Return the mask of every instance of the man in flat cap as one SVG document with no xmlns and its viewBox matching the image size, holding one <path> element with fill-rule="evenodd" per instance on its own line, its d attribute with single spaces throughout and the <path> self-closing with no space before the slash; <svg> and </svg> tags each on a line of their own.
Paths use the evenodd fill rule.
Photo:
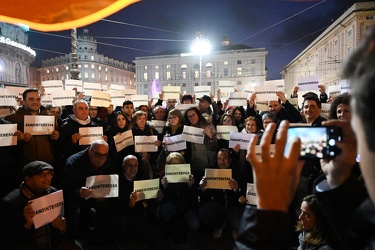
<svg viewBox="0 0 375 250">
<path fill-rule="evenodd" d="M 42 161 L 32 161 L 23 167 L 22 172 L 24 180 L 21 184 L 19 189 L 14 190 L 4 197 L 1 201 L 0 218 L 1 222 L 0 227 L 0 237 L 5 237 L 0 239 L 1 245 L 5 249 L 56 249 L 61 243 L 62 239 L 67 227 L 66 221 L 62 215 L 57 216 L 52 222 L 36 229 L 35 230 L 33 218 L 35 213 L 31 206 L 32 200 L 52 193 L 58 190 L 50 185 L 54 172 L 53 167 L 47 163 Z"/>
</svg>

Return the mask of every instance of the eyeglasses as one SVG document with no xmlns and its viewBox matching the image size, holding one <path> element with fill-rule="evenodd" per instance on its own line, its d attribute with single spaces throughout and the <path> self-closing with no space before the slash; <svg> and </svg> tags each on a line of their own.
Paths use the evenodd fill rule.
<svg viewBox="0 0 375 250">
<path fill-rule="evenodd" d="M 42 178 L 51 177 L 51 179 L 54 175 L 54 172 L 50 171 L 46 172 L 42 172 L 37 175 Z"/>
<path fill-rule="evenodd" d="M 107 158 L 108 157 L 108 153 L 106 154 L 101 154 L 93 151 L 95 157 L 99 159 L 103 158 Z"/>
</svg>

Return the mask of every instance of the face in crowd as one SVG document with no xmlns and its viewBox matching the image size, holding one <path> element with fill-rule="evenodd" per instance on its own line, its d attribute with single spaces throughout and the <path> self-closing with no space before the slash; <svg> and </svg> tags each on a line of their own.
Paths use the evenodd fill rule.
<svg viewBox="0 0 375 250">
<path fill-rule="evenodd" d="M 199 120 L 198 114 L 194 111 L 196 110 L 190 110 L 187 112 L 187 116 L 191 124 L 194 125 L 198 124 Z"/>
<path fill-rule="evenodd" d="M 253 134 L 257 133 L 257 127 L 256 120 L 251 120 L 251 119 L 247 121 L 245 125 L 246 132 L 249 133 L 253 133 Z"/>
<path fill-rule="evenodd" d="M 227 115 L 225 115 L 222 121 L 222 125 L 228 126 L 232 126 L 233 124 L 232 125 L 232 120 L 231 116 Z"/>
<path fill-rule="evenodd" d="M 45 192 L 45 190 L 49 188 L 51 183 L 54 172 L 50 170 L 44 170 L 42 172 L 32 176 L 26 176 L 25 178 L 25 182 L 28 186 L 31 189 L 40 194 L 44 192 Z"/>
<path fill-rule="evenodd" d="M 178 126 L 180 122 L 180 120 L 179 116 L 171 114 L 170 113 L 168 119 L 171 126 Z"/>
<path fill-rule="evenodd" d="M 159 107 L 155 110 L 153 111 L 155 112 L 153 112 L 155 120 L 164 120 L 165 115 L 165 111 L 164 108 L 160 107 Z"/>
<path fill-rule="evenodd" d="M 81 120 L 85 120 L 87 119 L 89 115 L 88 104 L 85 102 L 79 102 L 74 104 L 73 112 L 75 115 L 77 119 Z"/>
<path fill-rule="evenodd" d="M 88 151 L 88 153 L 91 165 L 96 169 L 101 167 L 107 160 L 109 149 L 109 147 L 107 143 L 103 140 L 100 140 L 93 142 Z"/>
<path fill-rule="evenodd" d="M 124 115 L 120 113 L 120 115 L 119 113 L 116 117 L 116 121 L 117 125 L 120 129 L 122 129 L 126 126 L 127 122 L 127 121 Z"/>
<path fill-rule="evenodd" d="M 91 119 L 96 118 L 98 113 L 98 107 L 96 106 L 91 106 L 90 104 L 89 111 L 89 115 Z"/>
<path fill-rule="evenodd" d="M 41 106 L 41 98 L 38 92 L 34 91 L 36 92 L 29 92 L 26 94 L 26 98 L 24 101 L 25 108 L 31 112 L 32 113 L 37 113 L 39 110 Z"/>
<path fill-rule="evenodd" d="M 175 106 L 177 102 L 177 100 L 175 99 L 168 99 L 167 102 L 167 109 L 170 109 L 168 110 L 175 108 Z"/>
<path fill-rule="evenodd" d="M 200 99 L 199 100 L 199 109 L 201 112 L 208 109 L 209 108 L 211 104 L 206 100 L 202 98 Z"/>
<path fill-rule="evenodd" d="M 231 158 L 229 152 L 225 150 L 221 151 L 220 150 L 217 154 L 217 163 L 219 168 L 222 169 L 226 169 L 230 168 L 231 162 Z"/>
<path fill-rule="evenodd" d="M 303 201 L 301 205 L 301 214 L 299 215 L 299 219 L 302 227 L 304 231 L 309 231 L 313 229 L 317 226 L 317 222 L 315 214 L 312 211 L 308 205 L 309 204 L 305 201 Z"/>
<path fill-rule="evenodd" d="M 143 130 L 145 127 L 147 122 L 147 118 L 146 115 L 142 114 L 143 115 L 138 115 L 136 118 L 135 122 L 139 129 Z"/>
<path fill-rule="evenodd" d="M 270 124 L 274 123 L 274 122 L 270 117 L 269 119 L 268 117 L 264 119 L 263 124 L 264 129 L 266 129 L 266 127 Z"/>
<path fill-rule="evenodd" d="M 350 121 L 351 119 L 351 109 L 349 105 L 342 103 L 337 106 L 336 113 L 337 117 L 339 120 L 343 120 Z"/>
<path fill-rule="evenodd" d="M 304 104 L 303 109 L 304 116 L 307 121 L 313 121 L 319 117 L 321 112 L 321 108 L 319 108 L 315 100 L 305 100 Z"/>
<path fill-rule="evenodd" d="M 122 110 L 125 115 L 130 119 L 134 112 L 134 108 L 133 104 L 126 104 L 128 105 L 124 105 Z"/>
<path fill-rule="evenodd" d="M 59 119 L 61 116 L 61 112 L 60 108 L 56 107 L 51 107 L 49 111 L 49 115 L 52 115 L 56 117 L 56 119 Z"/>
<path fill-rule="evenodd" d="M 235 121 L 241 121 L 242 117 L 242 114 L 240 110 L 235 110 L 234 114 L 233 115 Z"/>
<path fill-rule="evenodd" d="M 270 112 L 276 114 L 279 112 L 282 107 L 281 103 L 278 102 L 280 101 L 269 101 L 268 103 L 268 107 Z"/>
<path fill-rule="evenodd" d="M 128 155 L 130 156 L 125 157 L 122 165 L 123 171 L 125 175 L 128 179 L 132 180 L 135 178 L 138 171 L 138 161 L 136 157 L 132 155 Z"/>
</svg>

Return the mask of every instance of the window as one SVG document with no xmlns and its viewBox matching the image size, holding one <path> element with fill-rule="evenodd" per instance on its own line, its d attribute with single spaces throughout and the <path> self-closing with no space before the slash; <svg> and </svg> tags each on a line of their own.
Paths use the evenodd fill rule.
<svg viewBox="0 0 375 250">
<path fill-rule="evenodd" d="M 167 78 L 167 80 L 170 80 L 171 78 L 171 72 L 169 71 L 166 72 Z"/>
<path fill-rule="evenodd" d="M 224 68 L 224 76 L 226 76 L 227 78 L 228 74 L 228 68 Z"/>
<path fill-rule="evenodd" d="M 239 67 L 237 69 L 237 74 L 238 76 L 242 76 L 242 69 L 243 68 Z"/>
<path fill-rule="evenodd" d="M 88 72 L 85 72 L 84 76 L 86 77 L 84 78 L 88 78 Z"/>
<path fill-rule="evenodd" d="M 105 78 L 106 82 L 108 80 L 108 76 L 106 74 Z"/>
<path fill-rule="evenodd" d="M 69 74 L 66 74 L 66 79 L 69 79 Z"/>
<path fill-rule="evenodd" d="M 158 80 L 159 80 L 159 72 L 155 72 L 155 79 Z"/>
<path fill-rule="evenodd" d="M 56 68 L 56 72 L 60 71 L 58 70 L 60 69 Z"/>
<path fill-rule="evenodd" d="M 185 79 L 186 79 L 187 75 L 186 72 L 182 72 L 182 78 Z"/>
<path fill-rule="evenodd" d="M 91 65 L 91 69 L 95 69 L 95 65 Z"/>
<path fill-rule="evenodd" d="M 155 65 L 155 69 L 159 69 L 159 66 L 157 65 Z"/>
<path fill-rule="evenodd" d="M 88 65 L 86 64 L 85 63 L 84 68 L 88 68 Z"/>
<path fill-rule="evenodd" d="M 223 65 L 224 63 L 224 65 L 228 65 L 228 61 L 224 61 Z"/>
<path fill-rule="evenodd" d="M 50 71 L 49 70 L 49 69 L 46 69 L 47 73 L 48 75 Z"/>
<path fill-rule="evenodd" d="M 241 64 L 242 63 L 241 60 L 237 60 L 237 64 Z"/>
<path fill-rule="evenodd" d="M 349 38 L 352 34 L 352 30 L 349 30 L 348 33 Z"/>
<path fill-rule="evenodd" d="M 195 78 L 199 78 L 200 77 L 199 74 L 199 70 L 195 70 L 194 72 L 194 76 Z"/>
<path fill-rule="evenodd" d="M 81 67 L 80 63 L 78 66 L 79 70 Z"/>
<path fill-rule="evenodd" d="M 94 56 L 91 56 L 91 60 L 93 61 L 94 60 Z"/>
<path fill-rule="evenodd" d="M 209 78 L 213 75 L 212 74 L 211 70 L 207 70 L 206 75 L 207 78 Z"/>
<path fill-rule="evenodd" d="M 184 83 L 183 82 L 182 87 L 186 87 L 186 83 Z"/>
<path fill-rule="evenodd" d="M 375 16 L 366 16 L 366 20 L 374 20 L 375 18 Z"/>
<path fill-rule="evenodd" d="M 207 82 L 207 86 L 211 86 L 211 82 Z"/>
<path fill-rule="evenodd" d="M 108 72 L 108 68 L 106 66 L 105 71 Z"/>
<path fill-rule="evenodd" d="M 98 66 L 98 70 L 101 70 L 101 66 Z"/>
<path fill-rule="evenodd" d="M 69 70 L 69 67 L 67 66 L 64 67 L 66 68 L 64 69 Z"/>
<path fill-rule="evenodd" d="M 255 59 L 251 59 L 251 64 L 255 64 L 256 62 L 256 60 Z"/>
<path fill-rule="evenodd" d="M 167 67 L 165 68 L 170 69 L 170 65 L 169 64 L 165 66 Z"/>
<path fill-rule="evenodd" d="M 147 66 L 144 66 L 144 70 L 147 70 Z"/>
<path fill-rule="evenodd" d="M 147 84 L 145 84 L 144 87 L 144 89 L 147 89 Z"/>
<path fill-rule="evenodd" d="M 143 75 L 143 78 L 146 82 L 148 79 L 148 73 L 145 72 Z"/>
<path fill-rule="evenodd" d="M 95 78 L 95 73 L 92 73 L 91 78 L 95 79 L 93 78 Z"/>
<path fill-rule="evenodd" d="M 101 79 L 101 75 L 99 73 L 98 75 L 98 79 Z"/>
</svg>

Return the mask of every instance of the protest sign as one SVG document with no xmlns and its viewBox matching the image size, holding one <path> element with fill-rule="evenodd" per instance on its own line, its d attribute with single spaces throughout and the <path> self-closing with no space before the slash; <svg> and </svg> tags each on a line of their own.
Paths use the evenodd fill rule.
<svg viewBox="0 0 375 250">
<path fill-rule="evenodd" d="M 153 199 L 157 197 L 157 193 L 159 189 L 159 178 L 154 179 L 139 181 L 134 181 L 134 192 L 137 192 L 137 201 L 142 200 L 149 199 Z"/>
<path fill-rule="evenodd" d="M 257 194 L 255 185 L 251 183 L 247 183 L 247 187 L 246 194 L 247 204 L 254 205 L 256 206 L 257 204 Z"/>
<path fill-rule="evenodd" d="M 241 149 L 247 150 L 248 149 L 248 145 L 251 140 L 255 135 L 255 134 L 246 133 L 240 132 L 231 132 L 230 135 L 229 146 L 227 147 L 232 148 L 239 144 Z"/>
<path fill-rule="evenodd" d="M 49 80 L 47 81 L 42 81 L 42 83 L 41 83 L 44 88 L 45 93 L 51 93 L 58 92 L 63 90 L 63 84 L 62 80 Z"/>
<path fill-rule="evenodd" d="M 54 106 L 58 106 L 73 105 L 73 103 L 75 96 L 75 91 L 73 90 L 61 90 L 63 91 L 55 92 L 52 95 L 52 105 Z"/>
<path fill-rule="evenodd" d="M 79 145 L 92 145 L 90 144 L 96 140 L 101 139 L 102 139 L 103 133 L 103 127 L 83 127 L 79 128 L 79 134 L 81 135 L 81 139 L 79 141 Z"/>
<path fill-rule="evenodd" d="M 133 135 L 132 134 L 132 130 L 129 130 L 124 132 L 119 135 L 115 135 L 114 138 L 113 136 L 117 152 L 119 152 L 125 148 L 131 145 L 134 145 Z"/>
<path fill-rule="evenodd" d="M 63 208 L 64 204 L 63 197 L 63 192 L 64 191 L 60 190 L 55 192 L 41 197 L 33 200 L 31 200 L 31 206 L 34 212 L 33 220 L 35 229 L 37 229 L 45 225 L 50 223 L 59 216 L 63 216 Z"/>
<path fill-rule="evenodd" d="M 41 116 L 37 115 L 33 116 L 34 115 L 25 115 L 24 118 L 24 133 L 29 133 L 33 135 L 49 135 L 54 131 L 55 121 L 55 116 L 49 116 L 45 115 Z"/>
<path fill-rule="evenodd" d="M 319 81 L 319 77 L 317 76 L 304 76 L 306 77 L 301 77 L 297 79 L 297 86 L 299 87 L 299 91 L 305 91 L 316 90 L 318 89 Z"/>
<path fill-rule="evenodd" d="M 206 188 L 209 189 L 231 189 L 229 185 L 229 180 L 233 179 L 232 178 L 232 170 L 230 169 L 212 169 L 206 168 L 205 171 L 205 179 L 207 182 Z"/>
<path fill-rule="evenodd" d="M 17 145 L 17 136 L 14 136 L 14 134 L 17 130 L 17 124 L 0 124 L 0 147 L 3 146 L 12 146 Z"/>
<path fill-rule="evenodd" d="M 93 191 L 92 192 L 89 197 L 85 199 L 92 198 L 101 198 L 118 197 L 119 191 L 119 182 L 118 180 L 119 178 L 117 174 L 112 174 L 114 175 L 98 175 L 90 176 L 86 178 L 86 188 L 87 188 Z"/>
<path fill-rule="evenodd" d="M 231 92 L 228 97 L 229 103 L 228 101 L 228 106 L 247 106 L 247 103 L 248 93 L 244 92 Z"/>
<path fill-rule="evenodd" d="M 185 125 L 183 129 L 182 138 L 186 141 L 193 142 L 191 143 L 203 144 L 204 142 L 204 132 L 203 134 L 204 129 Z"/>
<path fill-rule="evenodd" d="M 164 137 L 164 142 L 166 147 L 169 152 L 174 152 L 183 150 L 187 148 L 186 146 L 186 142 L 183 138 L 182 134 L 177 135 L 168 137 Z"/>
<path fill-rule="evenodd" d="M 72 90 L 76 89 L 78 93 L 83 91 L 83 81 L 79 80 L 69 79 L 65 79 L 65 90 Z"/>
<path fill-rule="evenodd" d="M 135 152 L 156 152 L 158 151 L 158 147 L 155 145 L 155 141 L 157 141 L 158 140 L 156 135 L 152 136 L 135 136 L 134 138 Z"/>
<path fill-rule="evenodd" d="M 17 102 L 18 94 L 14 91 L 7 88 L 0 88 L 0 106 L 17 106 Z"/>
<path fill-rule="evenodd" d="M 165 167 L 165 175 L 167 178 L 168 183 L 188 182 L 191 171 L 190 164 L 166 164 Z"/>
<path fill-rule="evenodd" d="M 229 140 L 230 138 L 230 133 L 233 132 L 238 132 L 238 128 L 235 126 L 218 125 L 217 126 L 217 132 L 219 139 Z"/>
<path fill-rule="evenodd" d="M 179 100 L 180 98 L 181 91 L 181 87 L 179 86 L 163 86 L 163 98 L 164 100 L 173 99 Z"/>
</svg>

